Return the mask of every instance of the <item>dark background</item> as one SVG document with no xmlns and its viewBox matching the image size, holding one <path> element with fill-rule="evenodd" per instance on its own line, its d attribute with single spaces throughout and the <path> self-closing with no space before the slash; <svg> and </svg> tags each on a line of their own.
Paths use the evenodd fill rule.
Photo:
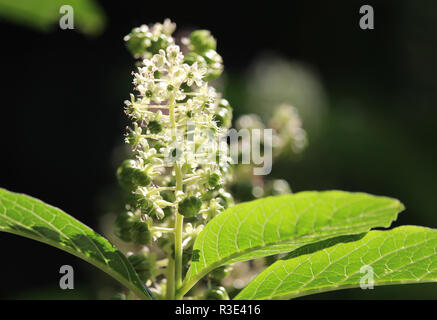
<svg viewBox="0 0 437 320">
<path fill-rule="evenodd" d="M 271 176 L 288 179 L 294 191 L 307 190 L 340 189 L 385 195 L 399 198 L 408 207 L 396 224 L 413 224 L 437 227 L 435 204 L 437 187 L 436 149 L 437 84 L 435 80 L 437 49 L 437 1 L 292 1 L 277 2 L 191 2 L 177 5 L 166 1 L 99 1 L 107 16 L 107 26 L 100 36 L 89 37 L 75 31 L 54 29 L 47 34 L 5 22 L 0 22 L 0 39 L 1 47 L 0 186 L 12 191 L 26 193 L 64 210 L 98 231 L 105 193 L 115 182 L 113 160 L 114 148 L 121 145 L 127 120 L 123 112 L 123 103 L 131 91 L 131 77 L 134 61 L 125 48 L 122 39 L 132 28 L 143 23 L 159 22 L 168 16 L 181 27 L 209 28 L 218 40 L 218 52 L 223 56 L 227 73 L 226 96 L 234 107 L 235 116 L 251 110 L 240 88 L 247 70 L 255 57 L 266 51 L 274 52 L 288 59 L 303 61 L 318 72 L 327 94 L 328 111 L 316 138 L 309 132 L 309 146 L 299 161 L 277 161 Z M 114 285 L 113 281 L 85 263 L 59 250 L 8 234 L 0 234 L 0 298 L 99 298 L 97 288 Z M 312 296 L 318 298 L 437 298 L 436 284 L 406 286 L 378 287 L 374 290 L 350 290 Z M 58 289 L 59 269 L 62 264 L 72 264 L 76 271 L 76 290 L 65 292 Z M 375 30 L 364 31 L 359 28 L 359 7 L 364 4 L 371 4 L 375 11 Z"/>
</svg>

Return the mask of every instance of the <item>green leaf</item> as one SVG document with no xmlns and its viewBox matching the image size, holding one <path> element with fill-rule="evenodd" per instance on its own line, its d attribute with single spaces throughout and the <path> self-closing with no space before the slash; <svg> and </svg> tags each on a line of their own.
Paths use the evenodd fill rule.
<svg viewBox="0 0 437 320">
<path fill-rule="evenodd" d="M 29 196 L 10 192 L 0 187 L 0 230 L 33 239 L 51 245 L 76 256 L 90 263 L 104 271 L 134 292 L 140 298 L 151 299 L 152 295 L 139 279 L 132 266 L 123 254 L 114 247 L 111 243 L 88 227 L 61 210 Z"/>
<path fill-rule="evenodd" d="M 183 295 L 201 278 L 215 268 L 222 265 L 280 253 L 289 252 L 307 244 L 347 234 L 357 234 L 369 231 L 372 227 L 388 227 L 404 207 L 398 200 L 385 197 L 378 197 L 363 193 L 351 193 L 339 191 L 327 191 L 323 192 L 303 192 L 295 194 L 271 197 L 241 204 L 226 210 L 211 220 L 197 238 L 193 250 L 193 261 L 178 295 Z"/>
<path fill-rule="evenodd" d="M 61 14 L 59 9 L 64 5 L 70 5 L 73 9 L 74 27 L 85 33 L 94 35 L 99 33 L 103 30 L 105 23 L 105 16 L 103 11 L 96 1 L 92 0 L 71 0 L 67 1 L 61 0 L 19 0 L 15 1 L 7 0 L 0 0 L 0 18 L 16 23 L 28 26 L 43 31 L 48 31 L 57 25 L 60 19 L 65 13 Z"/>
<path fill-rule="evenodd" d="M 431 282 L 437 281 L 437 230 L 423 227 L 411 226 L 403 226 L 387 231 L 372 231 L 357 241 L 336 244 L 332 246 L 325 244 L 321 245 L 317 248 L 308 248 L 307 252 L 294 253 L 290 256 L 276 262 L 259 274 L 235 299 L 251 299 L 292 298 L 316 293 L 349 288 L 360 287 L 360 281 L 362 277 L 369 274 L 369 267 L 373 268 L 374 285 L 384 285 Z"/>
</svg>

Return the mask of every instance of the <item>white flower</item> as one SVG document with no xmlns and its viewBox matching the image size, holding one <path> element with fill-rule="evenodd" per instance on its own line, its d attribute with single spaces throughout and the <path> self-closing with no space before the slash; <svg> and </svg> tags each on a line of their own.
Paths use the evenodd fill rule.
<svg viewBox="0 0 437 320">
<path fill-rule="evenodd" d="M 157 70 L 161 71 L 167 63 L 165 52 L 164 50 L 160 49 L 158 54 L 156 54 L 153 56 L 151 60 L 154 65 L 156 66 Z"/>
<path fill-rule="evenodd" d="M 154 72 L 158 70 L 158 68 L 155 64 L 155 63 L 148 59 L 144 59 L 143 62 L 143 67 L 140 67 L 139 69 L 142 74 L 146 77 L 153 77 L 154 73 Z"/>
<path fill-rule="evenodd" d="M 184 58 L 183 54 L 180 51 L 180 47 L 177 45 L 172 45 L 168 47 L 167 46 L 166 52 L 167 50 L 167 59 L 170 66 L 174 65 L 178 66 L 177 65 L 181 64 Z"/>
<path fill-rule="evenodd" d="M 206 73 L 207 69 L 203 67 L 199 68 L 197 62 L 196 62 L 191 65 L 192 66 L 184 65 L 184 66 L 186 70 L 187 78 L 187 85 L 190 86 L 195 82 L 198 87 L 202 86 L 203 84 L 203 78 Z"/>
</svg>

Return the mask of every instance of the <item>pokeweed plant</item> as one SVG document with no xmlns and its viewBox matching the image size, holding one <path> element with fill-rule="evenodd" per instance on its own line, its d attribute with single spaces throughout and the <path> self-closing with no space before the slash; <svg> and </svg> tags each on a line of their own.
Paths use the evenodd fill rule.
<svg viewBox="0 0 437 320">
<path fill-rule="evenodd" d="M 138 71 L 133 73 L 136 91 L 126 103 L 125 112 L 133 122 L 126 132 L 126 141 L 133 149 L 133 156 L 122 163 L 117 172 L 119 182 L 128 195 L 126 210 L 116 219 L 116 232 L 123 241 L 136 243 L 140 249 L 126 257 L 107 240 L 66 213 L 29 196 L 0 189 L 0 230 L 26 237 L 51 245 L 79 257 L 101 269 L 123 284 L 132 294 L 141 299 L 229 299 L 226 289 L 218 284 L 227 275 L 226 266 L 237 262 L 283 254 L 250 282 L 234 299 L 266 299 L 299 297 L 310 294 L 360 286 L 363 268 L 373 268 L 373 285 L 430 282 L 437 281 L 437 230 L 415 226 L 404 226 L 385 231 L 371 229 L 389 227 L 404 207 L 398 200 L 369 194 L 338 191 L 311 191 L 267 197 L 235 205 L 226 187 L 233 176 L 225 142 L 212 151 L 212 160 L 209 140 L 223 138 L 231 124 L 232 108 L 208 82 L 218 77 L 223 69 L 222 59 L 216 51 L 216 41 L 207 30 L 196 30 L 178 46 L 172 36 L 176 26 L 167 19 L 163 24 L 136 28 L 125 38 L 128 48 L 139 61 Z M 217 286 L 206 285 L 204 290 L 192 290 L 206 276 L 214 280 Z"/>
</svg>

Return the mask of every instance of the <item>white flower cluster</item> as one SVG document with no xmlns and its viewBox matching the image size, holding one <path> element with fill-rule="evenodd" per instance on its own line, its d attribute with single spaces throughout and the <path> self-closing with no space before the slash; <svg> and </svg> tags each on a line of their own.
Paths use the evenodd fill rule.
<svg viewBox="0 0 437 320">
<path fill-rule="evenodd" d="M 275 106 L 272 117 L 268 120 L 268 127 L 273 129 L 273 137 L 274 155 L 278 156 L 283 153 L 286 154 L 291 152 L 294 154 L 298 154 L 304 150 L 307 145 L 307 137 L 306 132 L 302 127 L 302 121 L 296 108 L 286 103 Z M 264 130 L 266 127 L 259 115 L 255 114 L 245 114 L 236 120 L 236 128 L 240 130 L 243 129 L 251 130 L 256 129 Z"/>
<path fill-rule="evenodd" d="M 173 25 L 168 21 L 150 28 L 144 26 L 140 27 L 140 32 L 151 32 L 151 37 L 160 38 L 164 34 L 170 44 L 165 48 L 143 60 L 134 75 L 133 83 L 136 94 L 130 94 L 130 100 L 125 101 L 125 111 L 133 123 L 126 136 L 126 142 L 130 144 L 137 157 L 131 161 L 131 167 L 145 174 L 151 181 L 146 185 L 139 184 L 133 191 L 143 214 L 161 219 L 165 216 L 164 208 L 169 207 L 178 208 L 178 203 L 191 196 L 203 200 L 199 213 L 207 220 L 223 209 L 221 195 L 226 193 L 219 187 L 225 182 L 228 171 L 227 145 L 223 140 L 228 129 L 217 124 L 217 118 L 226 108 L 221 107 L 222 99 L 213 87 L 203 80 L 208 68 L 200 66 L 195 62 L 190 65 L 184 62 L 184 56 L 180 48 L 169 35 L 174 31 Z M 183 186 L 183 190 L 176 190 L 176 177 L 179 173 Z"/>
<path fill-rule="evenodd" d="M 269 121 L 269 127 L 276 129 L 275 143 L 276 149 L 276 153 L 286 152 L 290 149 L 295 155 L 303 151 L 307 145 L 307 138 L 306 131 L 302 127 L 302 122 L 300 117 L 296 108 L 287 104 L 282 104 L 276 107 L 272 117 Z"/>
</svg>

